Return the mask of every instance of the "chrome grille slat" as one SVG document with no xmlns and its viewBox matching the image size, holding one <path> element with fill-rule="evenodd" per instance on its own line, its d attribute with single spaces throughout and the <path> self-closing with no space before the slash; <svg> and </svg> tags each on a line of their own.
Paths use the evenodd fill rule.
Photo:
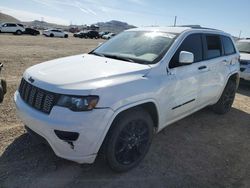
<svg viewBox="0 0 250 188">
<path fill-rule="evenodd" d="M 26 103 L 30 106 L 37 110 L 42 112 L 48 114 L 50 113 L 54 105 L 56 104 L 59 94 L 53 93 L 36 87 L 31 84 L 24 79 L 22 79 L 19 88 L 19 92 L 21 97 L 24 101 Z"/>
</svg>

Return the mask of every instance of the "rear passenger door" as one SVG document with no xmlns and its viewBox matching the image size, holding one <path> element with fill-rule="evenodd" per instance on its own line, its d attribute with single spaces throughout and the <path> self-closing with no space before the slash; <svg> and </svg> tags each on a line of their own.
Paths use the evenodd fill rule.
<svg viewBox="0 0 250 188">
<path fill-rule="evenodd" d="M 217 102 L 218 97 L 221 93 L 222 88 L 224 88 L 225 79 L 229 73 L 230 70 L 228 65 L 230 64 L 230 60 L 226 57 L 224 57 L 224 50 L 221 36 L 220 35 L 210 34 L 204 34 L 203 36 L 204 60 L 202 64 L 203 69 L 200 70 L 202 74 L 201 73 L 199 83 L 200 87 L 200 97 L 198 102 L 201 107 Z"/>
</svg>

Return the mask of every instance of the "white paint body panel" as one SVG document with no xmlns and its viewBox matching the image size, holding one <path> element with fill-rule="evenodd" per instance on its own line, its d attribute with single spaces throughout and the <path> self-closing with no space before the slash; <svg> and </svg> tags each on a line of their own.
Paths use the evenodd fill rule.
<svg viewBox="0 0 250 188">
<path fill-rule="evenodd" d="M 65 108 L 55 106 L 50 114 L 46 115 L 33 109 L 24 103 L 20 97 L 18 90 L 14 98 L 16 103 L 18 114 L 27 126 L 48 140 L 53 149 L 58 156 L 81 163 L 92 163 L 116 115 L 125 110 L 134 106 L 148 102 L 154 103 L 157 109 L 159 119 L 158 130 L 159 131 L 168 125 L 208 105 L 216 103 L 220 97 L 230 75 L 239 72 L 239 63 L 237 62 L 238 52 L 231 57 L 227 56 L 228 63 L 224 63 L 225 57 L 218 58 L 211 60 L 172 69 L 168 69 L 168 64 L 174 53 L 183 40 L 189 35 L 193 33 L 213 33 L 217 34 L 228 35 L 219 31 L 182 28 L 155 28 L 133 29 L 134 30 L 157 30 L 171 32 L 176 32 L 180 34 L 160 62 L 149 66 L 85 54 L 58 59 L 36 65 L 26 70 L 24 74 L 24 79 L 28 80 L 31 75 L 35 81 L 33 85 L 38 87 L 55 93 L 75 95 L 98 95 L 100 99 L 97 105 L 97 108 L 89 112 L 73 112 Z M 58 139 L 53 132 L 54 129 L 69 131 L 78 131 L 80 136 L 76 143 L 76 147 L 73 151 L 68 144 Z M 208 65 L 207 69 L 201 71 L 197 69 L 204 64 Z M 175 108 L 187 102 L 189 103 L 178 108 Z"/>
<path fill-rule="evenodd" d="M 48 36 L 50 36 L 52 33 L 54 36 L 55 37 L 62 37 L 62 38 L 68 33 L 62 32 L 64 31 L 57 32 L 50 30 L 45 30 L 44 32 L 43 30 L 43 35 Z"/>
<path fill-rule="evenodd" d="M 241 60 L 246 61 L 244 62 L 248 62 L 248 64 L 246 65 L 242 65 L 241 63 L 240 67 L 246 69 L 242 72 L 240 72 L 240 78 L 244 79 L 245 80 L 250 81 L 250 54 L 245 53 L 241 53 L 240 56 L 241 56 Z"/>
</svg>

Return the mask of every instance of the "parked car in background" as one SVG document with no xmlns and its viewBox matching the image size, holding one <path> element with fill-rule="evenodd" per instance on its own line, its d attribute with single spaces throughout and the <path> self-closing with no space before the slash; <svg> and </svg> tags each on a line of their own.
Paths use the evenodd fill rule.
<svg viewBox="0 0 250 188">
<path fill-rule="evenodd" d="M 101 39 L 104 35 L 110 34 L 109 33 L 111 32 L 99 32 L 99 35 Z"/>
<path fill-rule="evenodd" d="M 49 30 L 45 30 L 43 31 L 43 35 L 44 35 L 48 37 L 57 37 L 68 38 L 68 34 L 65 32 L 61 30 L 57 29 L 47 29 Z"/>
<path fill-rule="evenodd" d="M 93 39 L 97 39 L 100 38 L 99 33 L 99 32 L 91 30 L 87 32 L 87 38 Z"/>
<path fill-rule="evenodd" d="M 88 32 L 86 31 L 81 31 L 79 32 L 74 34 L 73 36 L 76 37 L 83 38 L 83 36 L 86 35 L 84 34 Z"/>
<path fill-rule="evenodd" d="M 0 29 L 0 33 L 11 33 L 19 35 L 23 34 L 25 32 L 25 28 L 23 26 L 19 26 L 22 24 L 10 23 L 3 23 L 2 25 L 1 23 Z"/>
<path fill-rule="evenodd" d="M 98 39 L 100 37 L 98 32 L 96 31 L 90 30 L 88 31 L 82 31 L 77 33 L 72 36 L 82 38 L 88 39 L 86 38 L 94 39 Z"/>
<path fill-rule="evenodd" d="M 4 98 L 5 93 L 6 95 L 7 89 L 7 85 L 5 80 L 4 79 L 0 79 L 0 103 L 2 103 Z M 0 76 L 1 74 L 1 73 L 3 65 L 4 64 L 0 63 Z"/>
<path fill-rule="evenodd" d="M 165 127 L 207 106 L 211 107 L 215 113 L 224 114 L 230 111 L 239 82 L 239 54 L 230 35 L 222 31 L 213 29 L 184 27 L 175 27 L 151 28 L 147 27 L 128 30 L 118 35 L 89 53 L 62 58 L 35 65 L 27 69 L 23 75 L 19 88 L 15 93 L 14 98 L 17 108 L 17 112 L 28 129 L 40 135 L 46 139 L 54 151 L 56 155 L 80 163 L 93 163 L 98 153 L 104 154 L 110 167 L 115 171 L 123 172 L 135 167 L 141 162 L 149 150 L 153 137 Z"/>
<path fill-rule="evenodd" d="M 25 30 L 24 34 L 35 35 L 33 36 L 40 35 L 40 32 L 38 30 L 31 28 L 25 28 Z"/>
<path fill-rule="evenodd" d="M 116 35 L 117 34 L 112 33 L 108 33 L 110 34 L 104 35 L 101 37 L 104 39 L 108 39 L 106 40 L 110 39 Z"/>
<path fill-rule="evenodd" d="M 238 40 L 236 44 L 238 49 L 240 53 L 240 78 L 244 79 L 245 80 L 250 81 L 250 39 L 246 39 L 242 40 Z"/>
</svg>

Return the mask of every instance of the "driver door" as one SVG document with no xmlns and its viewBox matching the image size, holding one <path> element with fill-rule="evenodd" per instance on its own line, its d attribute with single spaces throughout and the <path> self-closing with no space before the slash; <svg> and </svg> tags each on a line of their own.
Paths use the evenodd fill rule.
<svg viewBox="0 0 250 188">
<path fill-rule="evenodd" d="M 192 34 L 187 36 L 179 47 L 169 63 L 170 76 L 174 77 L 175 83 L 173 89 L 172 87 L 174 98 L 173 105 L 171 108 L 171 119 L 166 119 L 167 122 L 172 121 L 179 119 L 183 116 L 189 114 L 197 109 L 198 100 L 200 93 L 199 78 L 200 80 L 201 73 L 200 69 L 203 58 L 202 35 L 198 34 Z M 191 64 L 179 64 L 179 56 L 181 51 L 185 51 L 190 52 L 194 54 L 194 62 Z"/>
</svg>

